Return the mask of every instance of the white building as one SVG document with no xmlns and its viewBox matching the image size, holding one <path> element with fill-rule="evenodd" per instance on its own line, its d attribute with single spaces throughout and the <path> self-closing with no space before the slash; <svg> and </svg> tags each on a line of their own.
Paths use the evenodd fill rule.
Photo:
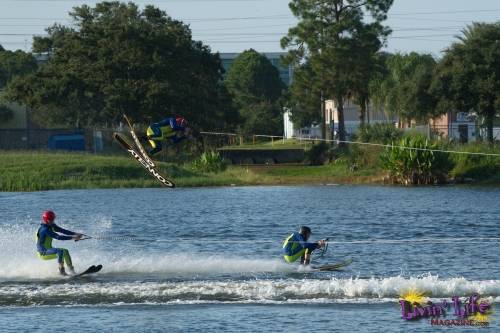
<svg viewBox="0 0 500 333">
<path fill-rule="evenodd" d="M 285 138 L 299 137 L 306 138 L 321 138 L 321 125 L 315 125 L 298 129 L 294 127 L 294 125 L 290 118 L 291 114 L 291 110 L 287 110 L 284 114 L 284 134 Z M 360 125 L 359 117 L 360 107 L 348 100 L 344 105 L 344 122 L 347 135 L 355 134 Z M 388 116 L 383 112 L 370 105 L 367 109 L 367 113 L 365 116 L 365 123 L 369 124 L 380 123 L 384 123 L 397 124 L 397 117 L 392 117 Z M 334 133 L 338 130 L 338 110 L 333 100 L 325 100 L 325 117 L 327 128 Z"/>
<path fill-rule="evenodd" d="M 295 127 L 291 119 L 291 110 L 286 110 L 283 115 L 284 125 L 284 136 L 286 139 L 297 138 L 311 138 L 315 139 L 317 138 L 321 138 L 321 127 L 317 125 L 313 125 L 309 127 L 299 128 L 295 128 Z"/>
<path fill-rule="evenodd" d="M 344 118 L 345 130 L 348 135 L 356 132 L 361 123 L 359 118 L 360 112 L 360 106 L 348 100 L 344 103 Z M 384 123 L 397 124 L 398 118 L 393 116 L 389 116 L 382 111 L 370 104 L 367 108 L 365 119 L 366 124 Z M 337 131 L 339 122 L 338 111 L 335 101 L 331 100 L 325 100 L 325 115 L 326 123 L 333 131 Z"/>
<path fill-rule="evenodd" d="M 293 137 L 294 135 L 294 125 L 292 121 L 291 120 L 291 113 L 289 109 L 288 109 L 284 112 L 283 116 L 284 126 L 284 130 L 283 134 L 286 139 L 289 139 Z"/>
</svg>

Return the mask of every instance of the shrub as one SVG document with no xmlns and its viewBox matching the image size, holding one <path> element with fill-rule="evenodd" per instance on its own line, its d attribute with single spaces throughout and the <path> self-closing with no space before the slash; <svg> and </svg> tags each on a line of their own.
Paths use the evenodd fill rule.
<svg viewBox="0 0 500 333">
<path fill-rule="evenodd" d="M 206 172 L 214 172 L 212 173 L 220 172 L 226 170 L 227 166 L 227 162 L 222 158 L 218 152 L 211 151 L 209 152 L 205 152 L 196 160 L 192 164 L 193 169 L 197 171 Z"/>
<path fill-rule="evenodd" d="M 321 142 L 321 143 L 313 145 L 305 154 L 306 159 L 309 163 L 311 165 L 322 165 L 326 163 L 329 158 L 329 153 L 330 147 L 327 143 L 323 142 Z"/>
<path fill-rule="evenodd" d="M 383 167 L 388 170 L 393 181 L 396 183 L 407 185 L 430 184 L 442 183 L 446 181 L 449 172 L 453 166 L 453 162 L 449 154 L 431 151 L 425 149 L 441 149 L 437 143 L 431 143 L 423 136 L 418 135 L 413 137 L 405 137 L 399 141 L 398 147 L 387 148 L 381 155 L 381 159 Z M 415 149 L 407 149 L 409 148 L 417 148 Z"/>
<path fill-rule="evenodd" d="M 487 179 L 500 174 L 500 157 L 493 156 L 458 154 L 454 155 L 455 166 L 450 174 L 459 181 L 469 178 L 477 180 Z M 500 154 L 500 147 L 494 147 L 483 144 L 469 144 L 463 148 L 463 151 L 478 153 L 487 153 Z"/>
<path fill-rule="evenodd" d="M 370 142 L 386 144 L 400 140 L 403 136 L 403 132 L 397 128 L 392 124 L 383 123 L 383 124 L 378 123 L 371 125 L 367 125 L 360 127 L 357 133 L 357 137 L 359 141 L 364 142 Z"/>
</svg>

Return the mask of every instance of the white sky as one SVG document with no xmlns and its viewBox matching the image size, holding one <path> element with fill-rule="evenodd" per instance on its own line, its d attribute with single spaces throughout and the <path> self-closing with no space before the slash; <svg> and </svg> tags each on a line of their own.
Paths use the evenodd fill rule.
<svg viewBox="0 0 500 333">
<path fill-rule="evenodd" d="M 191 25 L 194 38 L 211 46 L 212 50 L 222 52 L 240 52 L 251 47 L 261 52 L 281 52 L 279 40 L 296 21 L 288 8 L 289 0 L 135 0 L 139 5 L 152 4 L 164 10 L 171 16 Z M 386 22 L 393 30 L 387 46 L 388 51 L 417 52 L 427 52 L 439 57 L 442 50 L 448 46 L 466 25 L 474 21 L 493 22 L 500 20 L 500 0 L 395 0 Z M 66 24 L 70 23 L 68 13 L 72 7 L 84 4 L 94 5 L 97 1 L 51 0 L 0 0 L 0 44 L 7 49 L 19 49 L 30 51 L 32 34 L 44 34 L 44 29 L 55 22 Z"/>
</svg>

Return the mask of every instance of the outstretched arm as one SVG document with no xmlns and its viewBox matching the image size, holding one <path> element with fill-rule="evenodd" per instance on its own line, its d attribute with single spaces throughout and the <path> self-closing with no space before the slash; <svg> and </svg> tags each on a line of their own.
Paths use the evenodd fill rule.
<svg viewBox="0 0 500 333">
<path fill-rule="evenodd" d="M 74 238 L 73 236 L 65 236 L 58 234 L 55 232 L 49 229 L 47 229 L 46 234 L 48 236 L 55 239 L 60 240 L 70 240 Z"/>
<path fill-rule="evenodd" d="M 75 235 L 76 233 L 62 228 L 54 224 L 53 224 L 52 228 L 53 228 L 55 232 L 57 232 L 67 235 Z"/>
<path fill-rule="evenodd" d="M 83 236 L 82 234 L 67 230 L 56 225 L 53 225 L 53 229 L 57 232 L 59 232 L 66 235 L 73 236 L 71 237 L 57 235 L 60 237 L 65 237 L 65 239 L 60 238 L 56 238 L 56 239 L 65 240 L 73 239 L 78 240 L 82 238 Z"/>
</svg>

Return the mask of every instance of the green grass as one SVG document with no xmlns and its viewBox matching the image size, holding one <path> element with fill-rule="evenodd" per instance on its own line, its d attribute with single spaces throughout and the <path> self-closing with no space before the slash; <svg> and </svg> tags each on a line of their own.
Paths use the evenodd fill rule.
<svg viewBox="0 0 500 333">
<path fill-rule="evenodd" d="M 463 181 L 470 179 L 480 184 L 500 184 L 500 156 L 465 155 L 461 154 L 462 155 L 455 155 L 454 158 L 455 165 L 451 173 L 452 176 L 459 181 Z M 479 143 L 475 143 L 464 146 L 458 148 L 458 150 L 470 152 L 481 153 L 500 154 L 500 146 L 491 146 Z"/>
<path fill-rule="evenodd" d="M 240 145 L 225 146 L 223 149 L 308 149 L 313 145 L 312 141 L 299 141 L 295 139 L 288 139 L 284 140 L 280 139 L 276 139 L 272 141 L 266 139 L 266 141 L 259 140 L 254 143 L 250 141 L 244 142 L 244 144 Z"/>
<path fill-rule="evenodd" d="M 384 174 L 375 169 L 366 169 L 350 171 L 348 165 L 344 163 L 331 163 L 333 164 L 318 166 L 286 166 L 254 168 L 253 172 L 260 174 L 265 180 L 269 180 L 269 183 L 286 184 L 321 184 L 328 183 L 357 184 L 382 183 Z"/>
<path fill-rule="evenodd" d="M 134 160 L 126 156 L 98 155 L 83 153 L 56 153 L 40 151 L 41 152 L 0 152 L 0 191 L 31 191 L 64 189 L 147 187 L 160 187 L 161 185 L 154 179 Z M 230 166 L 226 171 L 218 173 L 204 173 L 193 170 L 190 165 L 182 166 L 160 162 L 157 169 L 175 182 L 177 186 L 185 187 L 198 186 L 259 185 L 346 182 L 371 182 L 376 175 L 365 170 L 357 172 L 349 173 L 347 164 L 341 163 L 328 166 L 272 166 L 266 167 L 260 166 L 250 167 Z"/>
<path fill-rule="evenodd" d="M 28 152 L 7 153 L 7 152 L 0 153 L 0 191 L 28 191 L 70 188 L 91 188 L 100 187 L 104 188 L 123 187 L 141 187 L 152 186 L 155 181 L 141 169 L 137 162 L 127 157 L 101 156 L 88 154 L 62 153 Z"/>
<path fill-rule="evenodd" d="M 43 151 L 33 152 L 12 152 L 0 151 L 0 191 L 32 191 L 62 189 L 158 187 L 162 186 L 146 172 L 136 161 L 125 155 L 99 155 L 83 153 L 56 153 Z M 349 153 L 339 155 L 333 164 L 318 166 L 297 165 L 243 166 L 229 166 L 227 170 L 219 173 L 205 173 L 193 170 L 191 165 L 180 166 L 175 164 L 158 162 L 158 170 L 171 179 L 180 187 L 208 186 L 252 185 L 305 184 L 325 184 L 330 183 L 353 184 L 365 184 L 382 183 L 386 173 L 380 166 L 379 153 L 384 148 L 362 147 L 352 147 Z M 458 179 L 472 178 L 475 184 L 500 186 L 500 157 L 488 157 L 455 155 L 456 165 L 451 174 Z M 500 153 L 500 147 L 492 148 L 476 144 L 463 147 L 463 150 Z"/>
</svg>

